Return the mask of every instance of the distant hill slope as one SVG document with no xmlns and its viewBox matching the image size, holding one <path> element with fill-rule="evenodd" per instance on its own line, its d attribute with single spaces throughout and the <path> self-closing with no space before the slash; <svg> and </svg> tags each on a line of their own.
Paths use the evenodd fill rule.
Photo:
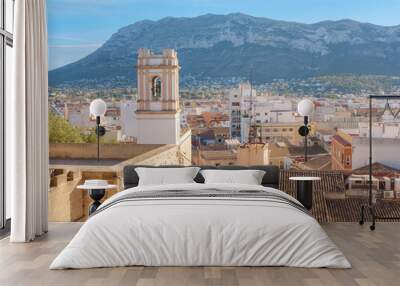
<svg viewBox="0 0 400 286">
<path fill-rule="evenodd" d="M 247 78 L 253 69 L 253 78 L 258 84 L 277 78 L 300 78 L 312 76 L 336 74 L 367 74 L 400 75 L 400 26 L 387 27 L 347 20 L 327 21 L 311 24 L 279 21 L 240 14 L 216 15 L 208 14 L 193 18 L 175 18 L 169 17 L 156 21 L 145 20 L 122 28 L 93 53 L 78 61 L 49 72 L 50 85 L 55 86 L 64 84 L 83 85 L 97 85 L 101 86 L 114 85 L 126 86 L 135 84 L 136 78 L 135 65 L 137 49 L 144 47 L 159 51 L 165 48 L 174 48 L 178 50 L 183 79 L 191 77 L 197 80 L 212 79 Z"/>
</svg>

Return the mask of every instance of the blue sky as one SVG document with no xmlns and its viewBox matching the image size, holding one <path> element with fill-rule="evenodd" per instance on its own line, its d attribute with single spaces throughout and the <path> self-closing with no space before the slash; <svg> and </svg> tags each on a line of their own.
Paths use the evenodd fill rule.
<svg viewBox="0 0 400 286">
<path fill-rule="evenodd" d="M 208 13 L 225 14 L 236 12 L 246 13 L 250 15 L 282 20 L 312 23 L 324 20 L 336 20 L 345 18 L 382 25 L 400 25 L 400 0 L 47 0 L 49 41 L 49 62 L 50 69 L 78 60 L 95 50 L 120 28 L 140 20 L 147 19 L 156 20 L 168 16 L 183 17 L 192 17 Z"/>
</svg>

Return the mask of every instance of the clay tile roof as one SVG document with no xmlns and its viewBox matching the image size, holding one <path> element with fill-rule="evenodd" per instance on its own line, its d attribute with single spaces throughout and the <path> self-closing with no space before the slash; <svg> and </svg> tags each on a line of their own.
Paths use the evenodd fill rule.
<svg viewBox="0 0 400 286">
<path fill-rule="evenodd" d="M 342 138 L 342 137 L 338 135 L 334 135 L 332 138 L 332 140 L 334 140 L 341 144 L 341 145 L 346 146 L 351 146 L 351 144 L 346 140 Z"/>
<path fill-rule="evenodd" d="M 344 192 L 344 178 L 343 173 L 336 171 L 297 171 L 291 170 L 289 171 L 282 171 L 280 175 L 280 189 L 285 192 L 295 197 L 296 197 L 296 182 L 288 180 L 290 177 L 301 176 L 312 176 L 321 177 L 321 181 L 314 182 L 313 197 L 313 207 L 311 212 L 316 219 L 320 222 L 328 222 L 328 215 L 327 208 L 325 200 L 325 192 Z"/>
<path fill-rule="evenodd" d="M 357 222 L 360 218 L 360 209 L 362 205 L 367 203 L 367 199 L 359 198 L 346 198 L 344 199 L 326 199 L 327 208 L 331 222 Z M 377 215 L 387 217 L 400 217 L 400 202 L 395 200 L 378 200 L 375 209 Z M 370 216 L 366 213 L 366 220 L 371 220 Z"/>
<path fill-rule="evenodd" d="M 229 131 L 229 127 L 213 127 L 212 129 L 215 135 L 215 133 L 218 133 L 229 134 L 230 130 Z"/>
<path fill-rule="evenodd" d="M 316 176 L 321 177 L 321 181 L 315 182 L 313 194 L 313 207 L 311 211 L 312 215 L 320 222 L 358 222 L 360 215 L 360 210 L 362 205 L 367 203 L 367 198 L 362 198 L 348 197 L 344 198 L 326 197 L 325 194 L 330 193 L 344 193 L 344 174 L 338 171 L 303 171 L 291 170 L 289 171 L 281 171 L 280 178 L 280 189 L 285 192 L 295 197 L 296 195 L 296 182 L 288 180 L 290 176 Z M 375 210 L 378 216 L 391 217 L 400 217 L 400 200 L 388 200 L 378 199 Z M 366 218 L 368 220 L 371 219 L 367 213 Z"/>
<path fill-rule="evenodd" d="M 320 146 L 316 145 L 312 146 L 309 146 L 308 149 L 308 153 L 310 156 L 312 155 L 327 154 L 327 151 Z M 293 146 L 288 146 L 288 150 L 289 150 L 291 156 L 303 156 L 304 154 L 304 147 L 295 146 L 291 145 Z"/>
<path fill-rule="evenodd" d="M 388 176 L 400 174 L 400 171 L 396 169 L 378 162 L 376 162 L 372 164 L 372 173 L 376 176 Z M 352 171 L 353 174 L 362 175 L 369 174 L 369 164 L 365 166 L 361 167 Z"/>
<path fill-rule="evenodd" d="M 307 162 L 303 163 L 303 167 L 305 167 L 305 169 L 316 170 L 331 170 L 331 155 L 329 154 L 311 158 Z"/>
</svg>

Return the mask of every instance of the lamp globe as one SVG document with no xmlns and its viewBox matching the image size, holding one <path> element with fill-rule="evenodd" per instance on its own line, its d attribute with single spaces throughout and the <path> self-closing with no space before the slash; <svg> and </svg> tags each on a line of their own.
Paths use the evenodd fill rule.
<svg viewBox="0 0 400 286">
<path fill-rule="evenodd" d="M 298 113 L 302 116 L 310 116 L 314 111 L 314 104 L 311 100 L 307 99 L 302 99 L 298 104 Z"/>
<path fill-rule="evenodd" d="M 97 117 L 102 116 L 106 113 L 107 107 L 105 102 L 101 99 L 96 99 L 92 101 L 90 105 L 90 112 L 92 115 Z"/>
</svg>

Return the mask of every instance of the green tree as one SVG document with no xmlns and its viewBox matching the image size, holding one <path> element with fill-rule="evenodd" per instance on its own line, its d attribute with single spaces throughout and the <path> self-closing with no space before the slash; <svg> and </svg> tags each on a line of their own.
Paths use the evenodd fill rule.
<svg viewBox="0 0 400 286">
<path fill-rule="evenodd" d="M 49 111 L 49 143 L 86 143 L 82 135 L 78 129 L 74 127 L 66 120 L 60 116 L 56 115 L 53 111 Z"/>
<path fill-rule="evenodd" d="M 83 139 L 84 142 L 87 143 L 96 143 L 97 141 L 97 137 L 95 133 L 95 129 L 94 129 L 92 130 L 90 131 L 92 132 L 83 132 L 81 135 Z"/>
</svg>

